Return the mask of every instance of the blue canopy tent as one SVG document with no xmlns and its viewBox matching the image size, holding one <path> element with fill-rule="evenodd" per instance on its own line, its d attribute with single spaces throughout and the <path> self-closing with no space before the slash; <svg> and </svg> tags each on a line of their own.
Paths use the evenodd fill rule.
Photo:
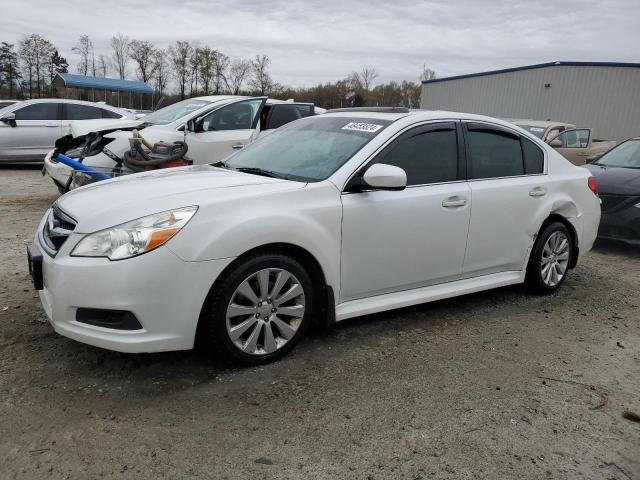
<svg viewBox="0 0 640 480">
<path fill-rule="evenodd" d="M 154 89 L 145 83 L 140 81 L 125 80 L 103 77 L 96 77 L 65 73 L 58 73 L 54 79 L 52 84 L 62 88 L 73 88 L 77 89 L 78 93 L 82 90 L 91 90 L 92 94 L 92 101 L 95 101 L 95 95 L 96 91 L 104 91 L 104 100 L 107 101 L 107 92 L 117 92 L 117 99 L 118 107 L 122 106 L 121 94 L 129 92 L 129 107 L 134 109 L 133 102 L 133 94 L 139 94 L 142 103 L 142 95 L 147 94 L 152 95 L 151 106 L 153 102 Z"/>
</svg>

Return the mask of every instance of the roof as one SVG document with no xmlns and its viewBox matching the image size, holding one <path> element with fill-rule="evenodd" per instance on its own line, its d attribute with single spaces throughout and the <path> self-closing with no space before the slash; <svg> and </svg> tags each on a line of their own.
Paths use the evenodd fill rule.
<svg viewBox="0 0 640 480">
<path fill-rule="evenodd" d="M 152 87 L 143 82 L 102 77 L 95 77 L 65 73 L 58 73 L 54 81 L 61 81 L 66 87 L 79 88 L 87 88 L 114 91 L 151 94 L 155 91 Z"/>
<path fill-rule="evenodd" d="M 589 62 L 567 61 L 556 61 L 554 62 L 550 62 L 511 68 L 454 76 L 433 79 L 421 81 L 424 84 L 435 83 L 445 81 L 484 76 L 506 73 L 528 70 L 551 67 L 558 66 L 611 67 L 636 68 L 640 68 L 640 63 L 608 62 Z"/>
</svg>

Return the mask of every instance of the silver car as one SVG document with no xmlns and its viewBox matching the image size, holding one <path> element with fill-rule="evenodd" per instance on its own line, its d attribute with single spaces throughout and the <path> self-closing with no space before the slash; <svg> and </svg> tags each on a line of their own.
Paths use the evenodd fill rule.
<svg viewBox="0 0 640 480">
<path fill-rule="evenodd" d="M 53 147 L 56 140 L 68 133 L 70 123 L 75 120 L 104 119 L 136 119 L 133 112 L 103 104 L 76 100 L 54 99 L 38 99 L 18 102 L 0 110 L 0 162 L 26 162 L 43 161 L 45 156 Z"/>
</svg>

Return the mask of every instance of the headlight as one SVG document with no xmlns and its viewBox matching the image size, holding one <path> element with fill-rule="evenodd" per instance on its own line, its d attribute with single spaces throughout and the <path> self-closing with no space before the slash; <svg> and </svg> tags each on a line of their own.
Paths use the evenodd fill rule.
<svg viewBox="0 0 640 480">
<path fill-rule="evenodd" d="M 634 205 L 634 207 L 639 208 L 640 208 L 640 203 L 638 203 Z"/>
<path fill-rule="evenodd" d="M 193 216 L 197 210 L 198 206 L 193 206 L 167 211 L 151 215 L 85 236 L 76 246 L 71 253 L 72 256 L 99 257 L 106 257 L 112 260 L 118 260 L 133 257 L 150 251 L 164 244 L 179 232 Z"/>
</svg>

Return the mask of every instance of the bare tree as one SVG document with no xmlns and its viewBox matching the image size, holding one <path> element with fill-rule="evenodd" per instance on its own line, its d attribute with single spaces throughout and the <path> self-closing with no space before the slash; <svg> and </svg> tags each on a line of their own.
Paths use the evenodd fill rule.
<svg viewBox="0 0 640 480">
<path fill-rule="evenodd" d="M 355 74 L 360 77 L 360 83 L 365 92 L 369 92 L 374 80 L 379 77 L 378 73 L 375 68 L 363 68 L 360 72 L 360 74 Z"/>
<path fill-rule="evenodd" d="M 153 61 L 154 65 L 154 72 L 155 88 L 159 95 L 162 96 L 166 88 L 170 76 L 167 61 L 167 50 L 158 49 L 154 51 Z"/>
<path fill-rule="evenodd" d="M 84 34 L 79 37 L 79 43 L 72 47 L 72 51 L 80 56 L 80 59 L 78 63 L 77 68 L 78 73 L 86 76 L 88 74 L 89 66 L 91 61 L 93 50 L 93 45 L 88 35 Z"/>
<path fill-rule="evenodd" d="M 154 61 L 155 49 L 152 43 L 148 41 L 132 40 L 129 45 L 129 55 L 136 65 L 137 73 L 138 78 L 146 84 L 153 76 L 156 65 Z"/>
<path fill-rule="evenodd" d="M 103 76 L 101 77 L 105 77 L 107 76 L 108 68 L 108 59 L 105 55 L 101 55 L 98 57 L 98 61 L 96 75 Z"/>
<path fill-rule="evenodd" d="M 186 86 L 190 79 L 190 69 L 189 60 L 191 56 L 193 48 L 187 41 L 177 41 L 173 46 L 169 47 L 169 54 L 171 65 L 177 80 L 181 99 L 185 99 L 185 94 Z"/>
<path fill-rule="evenodd" d="M 273 84 L 273 81 L 268 71 L 271 60 L 267 55 L 263 54 L 261 55 L 257 55 L 252 62 L 252 76 L 249 81 L 251 87 L 261 95 L 265 95 L 269 91 Z"/>
<path fill-rule="evenodd" d="M 23 38 L 19 44 L 19 56 L 26 70 L 29 83 L 29 92 L 31 99 L 33 96 L 33 82 L 35 78 L 36 84 L 36 92 L 40 97 L 46 84 L 46 77 L 48 72 L 48 68 L 55 49 L 51 43 L 43 37 L 37 34 L 32 34 Z"/>
<path fill-rule="evenodd" d="M 110 42 L 112 50 L 112 61 L 120 79 L 125 79 L 126 75 L 127 65 L 129 57 L 129 48 L 130 42 L 128 36 L 119 33 L 112 37 Z"/>
<path fill-rule="evenodd" d="M 238 95 L 253 66 L 250 60 L 237 59 L 232 62 L 225 78 L 225 82 L 230 93 L 234 95 Z"/>
<path fill-rule="evenodd" d="M 423 64 L 422 73 L 421 71 L 420 80 L 421 82 L 431 80 L 436 78 L 436 72 L 432 69 L 427 67 L 426 64 Z"/>
<path fill-rule="evenodd" d="M 226 84 L 225 77 L 231 61 L 229 57 L 225 54 L 219 51 L 216 51 L 214 70 L 214 76 L 215 80 L 214 89 L 215 94 L 219 94 L 222 89 L 224 84 Z"/>
</svg>

